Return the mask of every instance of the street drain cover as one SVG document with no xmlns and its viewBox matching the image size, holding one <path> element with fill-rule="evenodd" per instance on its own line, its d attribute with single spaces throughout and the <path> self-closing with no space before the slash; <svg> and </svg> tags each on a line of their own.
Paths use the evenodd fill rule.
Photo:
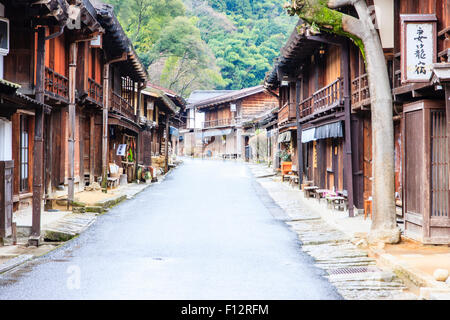
<svg viewBox="0 0 450 320">
<path fill-rule="evenodd" d="M 377 272 L 377 269 L 372 267 L 353 267 L 349 268 L 345 268 L 331 269 L 326 271 L 331 275 L 349 274 L 364 273 L 373 272 Z"/>
</svg>

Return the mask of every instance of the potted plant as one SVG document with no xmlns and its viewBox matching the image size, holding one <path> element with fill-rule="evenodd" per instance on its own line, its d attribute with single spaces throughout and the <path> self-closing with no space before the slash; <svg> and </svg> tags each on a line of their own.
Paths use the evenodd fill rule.
<svg viewBox="0 0 450 320">
<path fill-rule="evenodd" d="M 282 175 L 286 175 L 293 170 L 292 169 L 292 158 L 290 153 L 285 150 L 281 150 L 279 153 L 279 155 L 281 162 L 281 169 Z"/>
</svg>

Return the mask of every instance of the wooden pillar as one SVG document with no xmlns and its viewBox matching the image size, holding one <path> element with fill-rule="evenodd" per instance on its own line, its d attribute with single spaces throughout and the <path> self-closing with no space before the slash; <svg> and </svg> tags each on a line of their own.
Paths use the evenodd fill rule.
<svg viewBox="0 0 450 320">
<path fill-rule="evenodd" d="M 446 119 L 447 123 L 446 124 L 447 137 L 448 149 L 447 153 L 449 153 L 450 151 L 450 82 L 446 82 L 445 85 L 445 94 L 446 106 L 445 104 Z M 450 208 L 450 197 L 448 197 L 448 208 Z M 447 162 L 450 158 L 450 154 L 447 154 Z M 450 174 L 449 177 L 449 184 L 448 184 L 450 187 Z M 405 207 L 405 202 L 403 202 L 403 207 Z M 403 180 L 403 185 L 405 185 L 404 182 Z M 403 194 L 405 193 L 404 191 Z"/>
<path fill-rule="evenodd" d="M 75 121 L 76 113 L 75 96 L 76 84 L 77 52 L 77 42 L 70 43 L 69 56 L 69 104 L 68 139 L 68 154 L 69 166 L 68 189 L 68 203 L 72 204 L 74 197 L 74 172 L 75 150 Z"/>
<path fill-rule="evenodd" d="M 258 165 L 260 161 L 260 156 L 259 151 L 260 153 L 259 142 L 259 138 L 258 134 L 259 126 L 260 125 L 256 124 L 255 127 L 256 144 L 256 155 Z"/>
<path fill-rule="evenodd" d="M 168 157 L 169 139 L 169 117 L 170 119 L 168 112 L 166 115 L 166 120 L 165 137 L 165 171 L 167 174 L 168 170 Z"/>
<path fill-rule="evenodd" d="M 136 99 L 132 99 L 137 102 L 136 103 L 136 113 L 137 121 L 138 125 L 140 122 L 140 118 L 141 112 L 140 114 L 141 102 L 141 92 L 142 88 L 140 82 L 138 82 L 137 85 L 137 93 L 135 93 L 134 88 L 135 86 L 136 88 L 136 84 L 134 82 L 133 89 L 133 94 L 137 95 Z M 141 137 L 143 130 L 138 133 L 137 137 L 136 148 L 136 177 L 139 181 L 141 177 L 138 176 L 139 163 L 139 159 L 141 156 Z M 144 161 L 142 162 L 145 166 Z"/>
<path fill-rule="evenodd" d="M 349 43 L 346 39 L 341 47 L 341 61 L 342 75 L 344 79 L 344 86 L 343 90 L 344 98 L 345 127 L 344 156 L 345 156 L 344 165 L 344 172 L 346 180 L 348 196 L 349 216 L 354 218 L 354 199 L 353 176 L 352 153 L 352 148 L 351 115 L 351 91 L 350 66 Z"/>
<path fill-rule="evenodd" d="M 33 154 L 33 188 L 32 211 L 32 224 L 31 235 L 29 239 L 29 244 L 33 246 L 38 246 L 40 242 L 41 230 L 41 211 L 43 179 L 43 143 L 44 111 L 42 107 L 37 107 L 35 111 L 35 130 Z M 44 102 L 45 66 L 45 28 L 43 27 L 38 28 L 36 67 L 36 100 L 42 103 Z"/>
<path fill-rule="evenodd" d="M 142 104 L 141 98 L 142 98 L 141 94 L 143 87 L 142 88 L 140 81 L 137 86 L 137 112 L 136 112 L 138 119 L 138 121 L 141 115 L 141 102 Z M 145 114 L 144 116 L 146 116 Z"/>
<path fill-rule="evenodd" d="M 109 67 L 110 67 L 109 63 L 104 64 L 103 77 L 103 110 L 102 133 L 102 186 L 103 192 L 107 193 L 107 185 L 108 163 L 108 118 L 109 102 L 110 104 L 109 97 Z"/>
<path fill-rule="evenodd" d="M 95 117 L 94 113 L 90 113 L 90 140 L 89 147 L 90 145 L 89 156 L 90 162 L 89 167 L 90 165 L 89 180 L 91 185 L 95 180 L 95 129 Z"/>
<path fill-rule="evenodd" d="M 53 153 L 53 141 L 52 137 L 53 129 L 53 120 L 51 115 L 48 115 L 45 119 L 46 140 L 45 153 L 45 185 L 46 209 L 51 209 L 52 205 L 49 198 L 52 192 L 52 181 L 53 173 L 52 175 Z"/>
<path fill-rule="evenodd" d="M 149 165 L 152 166 L 152 164 L 153 146 L 152 147 L 153 139 L 154 130 L 153 128 L 149 130 L 150 134 L 149 146 L 150 154 L 150 161 Z"/>
<path fill-rule="evenodd" d="M 302 97 L 303 96 L 301 90 L 301 81 L 297 78 L 296 85 L 296 115 L 297 129 L 297 133 L 298 165 L 299 186 L 300 190 L 303 183 L 303 155 L 302 132 L 302 126 L 300 122 L 300 105 Z"/>
</svg>

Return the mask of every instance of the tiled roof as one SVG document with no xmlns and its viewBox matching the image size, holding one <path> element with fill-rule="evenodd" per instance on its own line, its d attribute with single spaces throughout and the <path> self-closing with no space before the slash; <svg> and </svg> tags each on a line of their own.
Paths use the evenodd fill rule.
<svg viewBox="0 0 450 320">
<path fill-rule="evenodd" d="M 187 101 L 188 104 L 194 104 L 198 102 L 210 99 L 228 94 L 232 92 L 235 92 L 237 90 L 196 90 L 191 93 L 191 94 Z"/>
<path fill-rule="evenodd" d="M 220 96 L 201 101 L 194 103 L 195 106 L 199 109 L 215 106 L 221 104 L 234 101 L 256 94 L 266 91 L 263 85 L 259 85 L 261 86 L 257 86 L 240 90 L 233 91 Z"/>
</svg>

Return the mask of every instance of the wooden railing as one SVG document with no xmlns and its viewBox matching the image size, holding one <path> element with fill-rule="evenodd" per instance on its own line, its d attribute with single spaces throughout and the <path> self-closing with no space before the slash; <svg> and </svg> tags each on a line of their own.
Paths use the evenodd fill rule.
<svg viewBox="0 0 450 320">
<path fill-rule="evenodd" d="M 392 65 L 392 69 L 391 73 L 393 78 L 392 77 L 392 81 L 391 85 L 393 89 L 398 88 L 402 86 L 402 82 L 401 65 L 401 53 L 397 53 L 394 57 Z"/>
<path fill-rule="evenodd" d="M 325 111 L 326 110 L 343 104 L 343 78 L 339 78 L 329 85 L 316 92 L 310 97 L 304 100 L 299 106 L 300 110 L 300 116 L 303 117 L 309 116 L 321 111 Z"/>
<path fill-rule="evenodd" d="M 278 114 L 278 122 L 279 124 L 283 123 L 288 122 L 293 119 L 296 119 L 296 107 L 295 103 L 286 103 L 280 110 Z"/>
<path fill-rule="evenodd" d="M 88 96 L 92 99 L 99 104 L 102 104 L 103 100 L 103 87 L 92 79 L 90 78 L 88 78 Z"/>
<path fill-rule="evenodd" d="M 449 61 L 450 57 L 450 49 L 449 45 L 450 37 L 450 26 L 448 26 L 438 32 L 438 60 L 441 61 Z"/>
<path fill-rule="evenodd" d="M 228 119 L 220 119 L 207 121 L 203 122 L 203 127 L 204 129 L 217 127 L 228 126 L 232 125 L 232 119 L 230 118 L 226 118 Z"/>
<path fill-rule="evenodd" d="M 368 74 L 364 74 L 359 77 L 353 80 L 352 83 L 352 108 L 354 109 L 358 109 L 364 106 L 370 105 L 370 91 L 369 87 Z"/>
<path fill-rule="evenodd" d="M 313 98 L 312 96 L 304 100 L 300 105 L 300 116 L 301 118 L 309 116 L 312 114 L 313 114 Z"/>
<path fill-rule="evenodd" d="M 133 121 L 136 122 L 136 117 L 134 111 L 134 107 L 131 105 L 123 98 L 119 95 L 115 93 L 111 90 L 110 93 L 110 111 L 115 112 L 127 117 L 128 118 Z"/>
<path fill-rule="evenodd" d="M 289 106 L 290 105 L 286 104 L 279 110 L 278 115 L 278 123 L 280 124 L 285 122 L 288 121 L 289 117 Z"/>
<path fill-rule="evenodd" d="M 51 69 L 47 67 L 45 67 L 45 91 L 58 97 L 63 97 L 61 98 L 67 99 L 69 98 L 68 93 L 68 87 L 69 83 L 67 78 L 55 72 Z"/>
</svg>

